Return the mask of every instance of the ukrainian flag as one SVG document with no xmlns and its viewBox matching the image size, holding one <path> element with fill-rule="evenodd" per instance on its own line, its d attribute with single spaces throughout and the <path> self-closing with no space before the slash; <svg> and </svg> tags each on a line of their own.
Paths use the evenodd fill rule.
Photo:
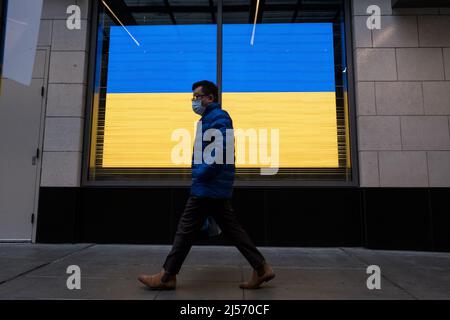
<svg viewBox="0 0 450 320">
<path fill-rule="evenodd" d="M 222 106 L 232 116 L 235 129 L 279 130 L 279 166 L 294 168 L 323 167 L 332 168 L 338 167 L 338 157 L 336 105 L 332 23 L 293 23 L 289 24 L 256 24 L 253 43 L 251 43 L 253 24 L 223 24 L 222 81 Z M 121 27 L 111 27 L 108 66 L 103 157 L 103 167 L 168 167 L 190 167 L 190 162 L 174 164 L 171 157 L 175 142 L 171 140 L 173 131 L 182 127 L 190 131 L 192 139 L 195 131 L 194 125 L 199 118 L 191 109 L 192 83 L 204 79 L 216 82 L 216 40 L 217 30 L 215 25 L 182 25 L 152 26 L 127 26 L 128 31 Z M 262 167 L 266 164 L 238 164 L 237 167 Z"/>
</svg>

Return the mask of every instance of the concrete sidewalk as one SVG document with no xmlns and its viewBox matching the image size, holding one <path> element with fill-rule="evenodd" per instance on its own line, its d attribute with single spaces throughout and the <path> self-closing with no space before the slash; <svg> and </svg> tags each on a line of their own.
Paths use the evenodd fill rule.
<svg viewBox="0 0 450 320">
<path fill-rule="evenodd" d="M 163 261 L 172 246 L 136 245 L 99 245 L 87 244 L 65 245 L 30 244 L 4 244 L 0 245 L 0 299 L 163 299 L 198 299 L 227 300 L 280 299 L 284 300 L 299 299 L 450 299 L 450 253 L 407 252 L 403 251 L 377 251 L 358 248 L 260 248 L 276 273 L 276 278 L 257 290 L 243 290 L 238 287 L 240 282 L 250 276 L 251 268 L 235 247 L 193 246 L 178 276 L 177 291 L 149 291 L 135 279 L 141 273 L 151 274 L 160 271 Z M 381 290 L 369 290 L 365 282 L 369 276 L 365 271 L 368 265 L 378 265 L 381 269 Z M 65 284 L 69 275 L 65 272 L 70 264 L 81 267 L 81 290 L 69 290 Z"/>
</svg>

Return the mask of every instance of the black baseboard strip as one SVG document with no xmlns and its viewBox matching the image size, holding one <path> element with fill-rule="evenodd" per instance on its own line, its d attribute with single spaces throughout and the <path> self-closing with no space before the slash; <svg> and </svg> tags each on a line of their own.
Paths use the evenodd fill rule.
<svg viewBox="0 0 450 320">
<path fill-rule="evenodd" d="M 373 249 L 398 250 L 442 251 L 450 252 L 450 188 L 310 188 L 235 188 L 233 202 L 238 218 L 257 246 L 334 247 L 365 247 Z M 46 243 L 109 243 L 144 244 L 171 244 L 177 223 L 189 194 L 189 188 L 134 188 L 82 187 L 76 188 L 40 187 L 37 233 L 37 242 Z M 195 244 L 222 245 L 231 245 L 228 239 L 221 236 L 214 239 L 198 239 Z"/>
</svg>

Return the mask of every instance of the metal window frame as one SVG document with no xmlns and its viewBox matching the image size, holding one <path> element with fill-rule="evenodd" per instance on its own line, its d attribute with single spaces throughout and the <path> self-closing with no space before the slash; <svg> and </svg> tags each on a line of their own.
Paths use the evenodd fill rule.
<svg viewBox="0 0 450 320">
<path fill-rule="evenodd" d="M 5 46 L 6 30 L 6 25 L 8 4 L 8 0 L 4 0 L 0 7 L 1 12 L 0 17 L 0 90 L 1 88 L 2 79 L 3 71 L 3 63 Z"/>
<path fill-rule="evenodd" d="M 352 0 L 343 0 L 345 49 L 347 64 L 347 79 L 348 87 L 347 89 L 349 126 L 350 144 L 350 155 L 352 179 L 349 181 L 317 181 L 309 180 L 287 181 L 278 180 L 268 181 L 235 181 L 234 187 L 268 188 L 273 187 L 359 187 L 359 168 L 357 142 L 356 112 L 354 68 L 351 15 L 352 9 Z M 190 181 L 174 181 L 160 180 L 138 181 L 127 180 L 121 181 L 94 181 L 88 180 L 89 161 L 89 157 L 91 150 L 91 141 L 92 119 L 95 79 L 97 45 L 98 19 L 100 1 L 94 0 L 90 2 L 91 23 L 89 39 L 90 43 L 89 51 L 88 78 L 86 98 L 85 119 L 83 137 L 83 148 L 81 178 L 81 187 L 146 187 L 165 188 L 190 187 Z M 222 54 L 222 16 L 223 0 L 217 0 L 218 9 L 217 14 L 217 59 L 221 58 Z M 218 59 L 217 73 L 218 86 L 220 85 L 222 72 L 220 64 Z"/>
</svg>

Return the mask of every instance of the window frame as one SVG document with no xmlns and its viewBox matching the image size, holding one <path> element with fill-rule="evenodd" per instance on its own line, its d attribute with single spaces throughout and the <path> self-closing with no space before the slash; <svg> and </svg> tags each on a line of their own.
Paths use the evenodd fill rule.
<svg viewBox="0 0 450 320">
<path fill-rule="evenodd" d="M 3 63 L 5 46 L 6 30 L 7 13 L 8 5 L 8 0 L 4 0 L 2 4 L 1 6 L 0 4 L 0 89 L 1 87 L 3 72 Z"/>
<path fill-rule="evenodd" d="M 345 52 L 347 68 L 348 127 L 350 143 L 351 180 L 347 181 L 317 180 L 295 180 L 247 181 L 240 181 L 236 179 L 234 187 L 268 188 L 273 187 L 359 187 L 359 168 L 357 143 L 355 87 L 351 14 L 352 10 L 352 2 L 349 0 L 343 0 Z M 100 1 L 91 1 L 89 10 L 91 21 L 89 33 L 89 47 L 86 96 L 85 103 L 85 117 L 83 137 L 83 147 L 81 173 L 81 186 L 86 187 L 157 187 L 161 188 L 168 187 L 190 187 L 191 182 L 184 180 L 147 180 L 143 181 L 133 180 L 108 181 L 88 180 L 89 160 L 91 149 L 91 140 L 93 112 L 97 50 L 98 26 L 98 18 Z M 222 6 L 223 0 L 217 0 L 217 61 L 222 58 Z M 217 62 L 217 84 L 219 88 L 219 97 L 221 97 L 222 64 Z"/>
</svg>

